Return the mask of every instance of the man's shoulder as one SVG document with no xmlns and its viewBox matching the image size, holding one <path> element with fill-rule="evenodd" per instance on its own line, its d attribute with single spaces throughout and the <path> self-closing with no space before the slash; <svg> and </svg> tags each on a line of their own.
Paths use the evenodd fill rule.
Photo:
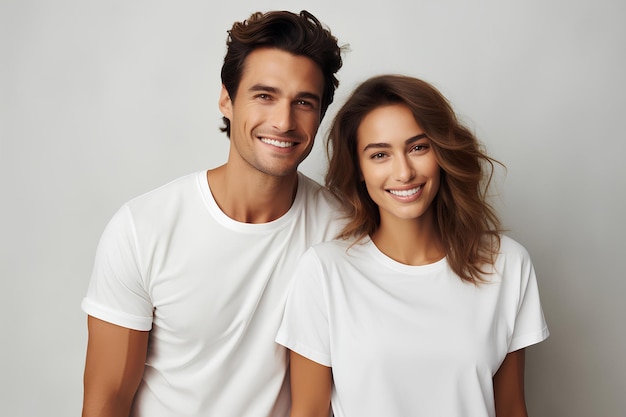
<svg viewBox="0 0 626 417">
<path fill-rule="evenodd" d="M 140 208 L 147 205 L 151 206 L 164 204 L 168 202 L 180 201 L 180 199 L 191 192 L 194 194 L 197 189 L 199 172 L 194 172 L 177 178 L 162 185 L 133 198 L 125 204 L 132 208 Z"/>
<path fill-rule="evenodd" d="M 316 244 L 311 247 L 311 251 L 315 252 L 320 259 L 334 259 L 347 257 L 351 248 L 355 245 L 359 245 L 360 244 L 351 239 L 346 239 L 334 238 L 336 239 L 329 240 Z"/>
<path fill-rule="evenodd" d="M 166 228 L 173 224 L 182 216 L 194 207 L 198 207 L 204 204 L 199 180 L 202 176 L 202 172 L 195 172 L 177 178 L 145 193 L 128 200 L 117 213 L 125 213 L 138 228 L 143 225 L 145 229 L 155 228 Z"/>
<path fill-rule="evenodd" d="M 302 187 L 307 192 L 312 192 L 320 189 L 324 189 L 322 185 L 305 174 L 299 171 L 298 174 L 298 187 Z"/>
<path fill-rule="evenodd" d="M 299 188 L 301 187 L 305 199 L 305 203 L 307 207 L 328 209 L 336 211 L 340 210 L 340 203 L 327 189 L 316 181 L 305 175 L 299 172 Z"/>
</svg>

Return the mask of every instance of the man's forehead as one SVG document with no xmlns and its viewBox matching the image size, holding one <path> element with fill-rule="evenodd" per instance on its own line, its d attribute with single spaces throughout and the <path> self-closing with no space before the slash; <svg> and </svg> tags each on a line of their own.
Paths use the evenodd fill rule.
<svg viewBox="0 0 626 417">
<path fill-rule="evenodd" d="M 324 87 L 324 80 L 322 72 L 318 65 L 311 59 L 302 55 L 295 55 L 279 49 L 271 48 L 259 48 L 249 54 L 244 63 L 240 84 L 246 84 L 246 89 L 256 85 L 269 87 L 285 93 L 296 94 L 296 92 L 307 94 L 321 95 Z"/>
</svg>

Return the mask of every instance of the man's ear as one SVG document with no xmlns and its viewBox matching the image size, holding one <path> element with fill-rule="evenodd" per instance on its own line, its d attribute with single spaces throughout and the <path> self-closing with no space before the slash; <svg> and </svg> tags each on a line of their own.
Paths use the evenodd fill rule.
<svg viewBox="0 0 626 417">
<path fill-rule="evenodd" d="M 218 104 L 220 110 L 224 117 L 230 120 L 232 119 L 232 101 L 228 92 L 223 84 L 221 91 Z"/>
</svg>

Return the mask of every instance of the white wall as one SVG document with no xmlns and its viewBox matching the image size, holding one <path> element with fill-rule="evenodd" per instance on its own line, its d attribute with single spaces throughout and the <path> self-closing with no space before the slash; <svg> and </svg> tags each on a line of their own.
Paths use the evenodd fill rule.
<svg viewBox="0 0 626 417">
<path fill-rule="evenodd" d="M 309 9 L 351 46 L 340 75 L 341 85 L 328 120 L 353 86 L 367 76 L 383 72 L 399 72 L 421 77 L 440 87 L 497 158 L 507 165 L 509 173 L 498 181 L 501 214 L 512 236 L 527 246 L 536 264 L 544 308 L 553 335 L 546 342 L 527 350 L 527 397 L 532 417 L 612 417 L 625 415 L 626 340 L 625 271 L 623 260 L 625 245 L 626 137 L 623 124 L 626 111 L 626 3 L 619 0 L 453 0 L 423 1 L 389 0 L 370 6 L 356 0 L 211 2 L 207 1 L 168 1 L 0 0 L 0 340 L 0 416 L 79 416 L 86 335 L 85 318 L 79 306 L 87 285 L 97 240 L 107 220 L 124 201 L 180 175 L 223 163 L 229 142 L 218 130 L 221 118 L 216 105 L 220 85 L 219 76 L 227 28 L 256 9 Z M 320 140 L 302 170 L 320 180 L 325 164 Z"/>
</svg>

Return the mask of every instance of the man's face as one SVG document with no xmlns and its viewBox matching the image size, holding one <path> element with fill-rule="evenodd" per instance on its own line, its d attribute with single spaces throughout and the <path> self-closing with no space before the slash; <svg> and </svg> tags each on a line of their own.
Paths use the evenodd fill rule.
<svg viewBox="0 0 626 417">
<path fill-rule="evenodd" d="M 323 74 L 318 66 L 309 58 L 292 54 L 278 49 L 263 48 L 252 51 L 246 58 L 241 80 L 235 97 L 231 99 L 223 87 L 219 103 L 222 114 L 230 120 L 230 137 L 231 145 L 229 163 L 236 161 L 255 170 L 271 176 L 286 176 L 295 174 L 299 165 L 311 151 L 316 133 L 320 123 L 320 108 L 324 82 Z"/>
</svg>

